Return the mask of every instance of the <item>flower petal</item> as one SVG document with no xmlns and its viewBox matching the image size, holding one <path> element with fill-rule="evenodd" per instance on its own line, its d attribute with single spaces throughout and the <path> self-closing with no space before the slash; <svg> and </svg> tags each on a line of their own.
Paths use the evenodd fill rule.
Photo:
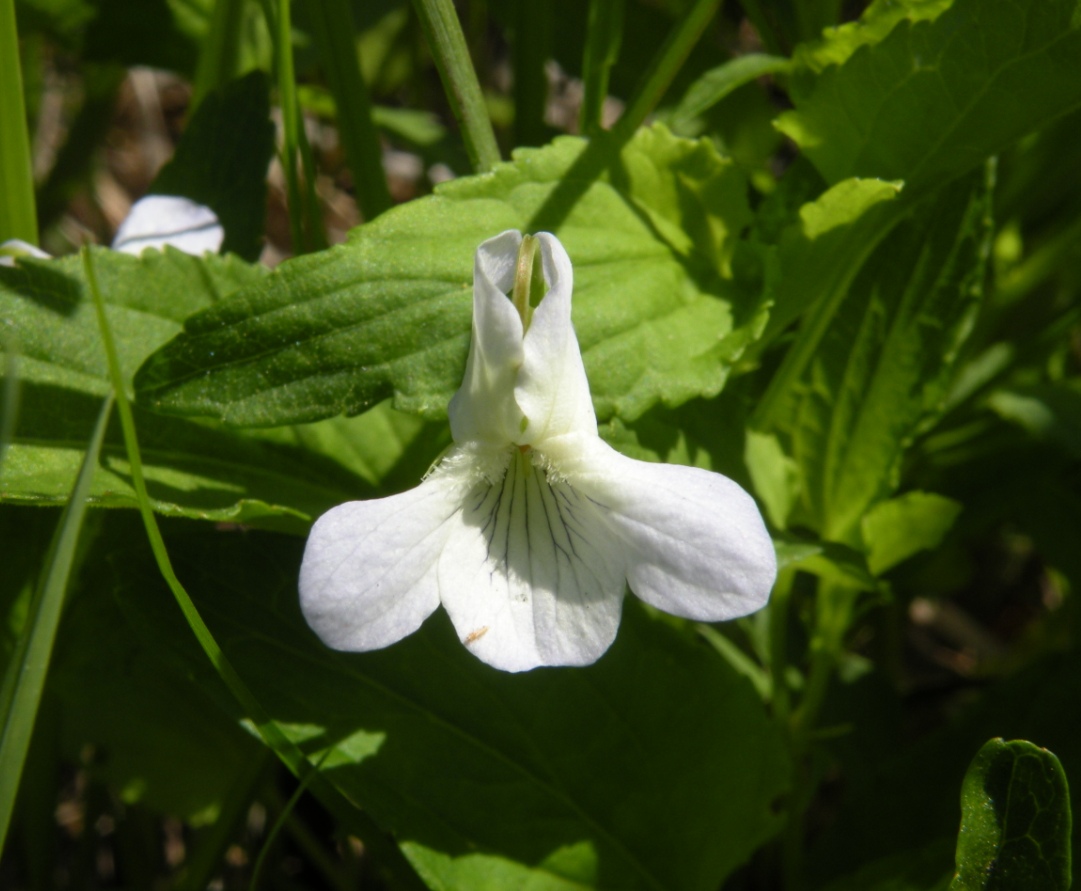
<svg viewBox="0 0 1081 891">
<path fill-rule="evenodd" d="M 442 601 L 466 646 L 485 662 L 504 671 L 523 671 L 542 665 L 580 665 L 592 663 L 610 646 L 618 627 L 626 579 L 617 541 L 592 505 L 563 483 L 549 484 L 543 470 L 533 465 L 531 456 L 514 449 L 504 478 L 494 484 L 482 483 L 470 494 L 439 562 L 439 582 Z"/>
<path fill-rule="evenodd" d="M 51 255 L 34 245 L 20 239 L 10 239 L 0 243 L 0 266 L 16 266 L 16 257 L 27 256 L 39 259 L 50 259 Z"/>
<path fill-rule="evenodd" d="M 522 359 L 522 321 L 507 294 L 513 287 L 517 253 L 522 237 L 518 231 L 509 230 L 484 242 L 475 255 L 472 335 L 466 370 L 462 385 L 450 402 L 448 412 L 453 439 L 458 443 L 480 442 L 505 446 L 520 434 L 522 414 L 514 399 L 514 384 Z"/>
<path fill-rule="evenodd" d="M 414 632 L 439 604 L 436 564 L 452 527 L 451 519 L 461 510 L 462 486 L 454 475 L 435 473 L 417 488 L 388 498 L 344 503 L 321 516 L 310 533 L 303 558 L 299 584 L 301 609 L 310 626 L 327 645 L 339 650 L 364 651 L 382 648 Z"/>
<path fill-rule="evenodd" d="M 515 391 L 515 399 L 529 423 L 519 441 L 538 445 L 547 437 L 572 433 L 597 433 L 596 418 L 579 346 L 571 320 L 571 300 L 573 284 L 573 270 L 567 253 L 555 236 L 548 233 L 538 233 L 543 269 L 549 290 L 534 311 L 529 328 L 524 337 L 524 356 Z"/>
<path fill-rule="evenodd" d="M 115 250 L 136 255 L 148 248 L 162 249 L 167 244 L 187 253 L 195 255 L 219 250 L 224 239 L 224 231 L 214 210 L 183 197 L 158 195 L 149 195 L 136 202 L 116 233 L 112 246 Z"/>
<path fill-rule="evenodd" d="M 571 437 L 553 444 L 554 459 L 572 484 L 606 511 L 608 521 L 627 547 L 627 578 L 633 592 L 642 600 L 669 613 L 702 621 L 727 620 L 753 612 L 765 605 L 776 576 L 776 560 L 772 542 L 754 500 L 736 483 L 720 474 L 689 467 L 637 461 L 622 455 L 597 438 Z"/>
</svg>

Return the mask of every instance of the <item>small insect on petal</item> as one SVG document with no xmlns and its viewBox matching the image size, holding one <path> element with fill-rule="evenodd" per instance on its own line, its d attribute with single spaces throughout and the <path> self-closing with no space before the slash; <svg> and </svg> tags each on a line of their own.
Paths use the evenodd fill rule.
<svg viewBox="0 0 1081 891">
<path fill-rule="evenodd" d="M 469 645 L 475 642 L 484 636 L 488 632 L 489 628 L 488 626 L 481 626 L 481 627 L 469 633 L 463 641 L 463 644 Z"/>
</svg>

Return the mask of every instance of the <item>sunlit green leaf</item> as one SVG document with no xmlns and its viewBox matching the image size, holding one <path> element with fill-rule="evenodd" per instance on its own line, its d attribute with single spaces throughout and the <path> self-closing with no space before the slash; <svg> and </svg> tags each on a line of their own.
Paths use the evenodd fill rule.
<svg viewBox="0 0 1081 891">
<path fill-rule="evenodd" d="M 801 147 L 831 184 L 852 176 L 902 179 L 912 192 L 933 188 L 979 165 L 985 158 L 1081 103 L 1081 22 L 1075 0 L 1044 0 L 1019 3 L 958 0 L 933 20 L 899 22 L 881 42 L 862 47 L 838 67 L 824 69 L 805 98 L 797 97 L 797 109 L 781 116 L 777 125 Z"/>
<path fill-rule="evenodd" d="M 592 184 L 574 179 L 586 143 L 566 137 L 543 149 L 518 151 L 515 161 L 490 174 L 447 182 L 435 196 L 397 208 L 356 231 L 346 245 L 281 265 L 266 281 L 187 321 L 184 334 L 153 356 L 139 373 L 136 385 L 142 404 L 171 412 L 219 417 L 230 423 L 272 425 L 358 412 L 392 394 L 397 408 L 440 418 L 462 377 L 469 336 L 473 253 L 481 241 L 507 228 L 530 229 L 533 221 L 567 217 L 557 228 L 575 268 L 575 320 L 598 413 L 634 418 L 658 400 L 675 403 L 719 391 L 733 362 L 763 323 L 761 269 L 747 273 L 750 283 L 732 278 L 736 234 L 750 219 L 743 176 L 706 143 L 676 139 L 660 127 L 639 132 L 606 174 Z M 750 250 L 737 253 L 742 269 L 755 264 Z"/>
<path fill-rule="evenodd" d="M 821 531 L 827 538 L 859 546 L 859 521 L 866 509 L 897 487 L 899 462 L 908 439 L 940 409 L 957 349 L 970 329 L 972 315 L 981 294 L 982 264 L 987 240 L 986 191 L 979 182 L 962 183 L 894 231 L 856 279 L 846 300 L 829 322 L 827 330 L 787 408 L 788 449 L 800 466 L 804 483 L 800 501 L 803 522 Z"/>
<path fill-rule="evenodd" d="M 445 444 L 445 433 L 383 408 L 362 418 L 331 420 L 299 430 L 284 429 L 250 436 L 206 423 L 139 413 L 138 422 L 146 455 L 149 490 L 158 512 L 202 519 L 260 524 L 304 532 L 312 518 L 340 501 L 372 494 L 379 483 L 399 489 L 416 483 Z M 20 268 L 0 270 L 0 307 L 9 324 L 10 340 L 19 351 L 19 375 L 24 379 L 18 424 L 0 476 L 0 499 L 18 504 L 64 504 L 102 395 L 108 389 L 102 351 L 91 307 L 85 297 L 82 273 L 73 259 L 25 262 Z M 265 274 L 230 257 L 195 258 L 171 249 L 162 254 L 151 250 L 138 259 L 107 250 L 94 253 L 123 362 L 130 373 L 152 350 L 180 330 L 179 320 Z M 117 427 L 109 430 L 89 496 L 100 506 L 135 506 L 130 470 Z"/>
<path fill-rule="evenodd" d="M 862 535 L 868 550 L 868 564 L 872 573 L 879 575 L 919 551 L 936 547 L 952 526 L 963 506 L 951 499 L 932 493 L 915 491 L 877 504 L 862 519 Z"/>
<path fill-rule="evenodd" d="M 1024 888 L 1064 891 L 1071 886 L 1070 853 L 1071 818 L 1067 778 L 1056 755 L 1025 741 L 989 740 L 975 757 L 965 777 L 961 797 L 963 815 L 957 849 L 957 873 L 950 887 L 951 891 L 1005 891 Z"/>
</svg>

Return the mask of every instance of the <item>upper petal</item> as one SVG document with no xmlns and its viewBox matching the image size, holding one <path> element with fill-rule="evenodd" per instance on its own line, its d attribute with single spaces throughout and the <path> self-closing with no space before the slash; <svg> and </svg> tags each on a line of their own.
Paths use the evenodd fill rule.
<svg viewBox="0 0 1081 891">
<path fill-rule="evenodd" d="M 454 475 L 435 473 L 418 487 L 403 494 L 377 500 L 350 502 L 334 508 L 319 518 L 309 535 L 302 563 L 299 585 L 301 609 L 310 626 L 327 645 L 340 650 L 365 651 L 384 647 L 414 632 L 439 604 L 436 564 L 450 532 L 452 519 L 461 509 L 462 487 Z"/>
<path fill-rule="evenodd" d="M 625 582 L 620 545 L 594 507 L 563 483 L 550 484 L 541 469 L 532 465 L 531 457 L 514 449 L 505 475 L 494 483 L 480 483 L 467 499 L 438 566 L 441 599 L 465 645 L 482 660 L 501 670 L 520 671 L 543 665 L 579 665 L 592 663 L 610 646 L 618 627 Z"/>
<path fill-rule="evenodd" d="M 702 621 L 728 620 L 764 607 L 776 577 L 776 560 L 772 542 L 754 500 L 739 485 L 720 474 L 689 467 L 636 461 L 620 454 L 598 438 L 574 437 L 557 444 L 555 459 L 572 484 L 600 506 L 627 549 L 627 578 L 633 592 L 641 599 L 669 613 Z"/>
<path fill-rule="evenodd" d="M 524 337 L 524 356 L 515 391 L 516 400 L 529 424 L 518 442 L 540 444 L 547 437 L 572 433 L 597 433 L 597 425 L 580 349 L 571 320 L 571 301 L 573 286 L 573 269 L 568 255 L 556 237 L 548 233 L 538 233 L 545 280 L 550 289 L 534 311 L 529 328 Z"/>
<path fill-rule="evenodd" d="M 469 355 L 462 385 L 450 402 L 448 412 L 453 439 L 458 443 L 479 442 L 502 445 L 509 444 L 520 433 L 522 414 L 514 398 L 514 387 L 523 356 L 523 326 L 517 311 L 507 294 L 513 286 L 517 254 L 523 236 L 517 231 L 509 230 L 482 243 L 475 254 L 472 331 Z"/>
<path fill-rule="evenodd" d="M 149 195 L 136 202 L 116 233 L 112 246 L 115 250 L 137 255 L 147 248 L 161 248 L 170 245 L 186 253 L 198 255 L 208 251 L 217 253 L 224 239 L 224 231 L 214 210 L 183 197 L 158 195 Z"/>
</svg>

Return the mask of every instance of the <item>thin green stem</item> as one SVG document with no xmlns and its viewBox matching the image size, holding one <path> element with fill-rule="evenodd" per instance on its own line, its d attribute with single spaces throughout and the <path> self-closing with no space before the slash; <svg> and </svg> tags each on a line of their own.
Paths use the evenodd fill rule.
<svg viewBox="0 0 1081 891">
<path fill-rule="evenodd" d="M 443 83 L 452 112 L 459 123 L 468 156 L 475 172 L 485 172 L 492 169 L 501 159 L 499 150 L 478 79 L 470 57 L 459 19 L 450 0 L 414 0 L 414 6 Z"/>
<path fill-rule="evenodd" d="M 328 749 L 315 765 L 316 771 L 312 771 L 302 780 L 298 784 L 295 790 L 283 807 L 263 843 L 253 868 L 249 885 L 249 891 L 257 891 L 263 867 L 267 857 L 283 827 L 291 815 L 302 794 L 307 788 L 309 781 L 323 765 L 332 750 Z"/>
<path fill-rule="evenodd" d="M 628 137 L 638 128 L 660 100 L 718 9 L 720 0 L 697 0 L 692 8 L 680 21 L 658 53 L 618 122 L 613 129 Z"/>
<path fill-rule="evenodd" d="M 579 119 L 579 131 L 585 135 L 593 135 L 602 128 L 603 105 L 608 92 L 610 70 L 618 58 L 622 37 L 625 4 L 625 0 L 591 0 L 583 62 L 583 96 Z"/>
<path fill-rule="evenodd" d="M 34 245 L 38 245 L 38 228 L 30 145 L 24 98 L 14 0 L 0 0 L 0 242 L 10 239 L 20 239 Z"/>
<path fill-rule="evenodd" d="M 0 406 L 0 474 L 1 476 L 6 453 L 14 438 L 19 413 L 21 389 L 18 366 L 18 348 L 13 335 L 8 331 L 0 330 L 0 349 L 3 353 L 3 385 Z"/>
<path fill-rule="evenodd" d="M 326 246 L 319 206 L 315 194 L 310 159 L 304 155 L 309 151 L 296 89 L 292 41 L 291 11 L 290 0 L 264 0 L 264 8 L 274 44 L 274 54 L 283 132 L 282 163 L 286 183 L 291 235 L 294 253 L 299 254 L 321 249 Z M 302 187 L 301 170 L 307 171 L 306 184 Z"/>
<path fill-rule="evenodd" d="M 373 121 L 370 97 L 360 69 L 355 43 L 355 28 L 350 7 L 345 0 L 322 0 L 308 6 L 309 20 L 322 67 L 336 104 L 338 128 L 353 177 L 357 200 L 365 219 L 372 219 L 391 207 L 391 200 L 382 163 L 382 150 L 379 133 Z"/>
<path fill-rule="evenodd" d="M 82 253 L 84 272 L 94 304 L 120 419 L 134 489 L 153 555 L 163 577 L 204 652 L 224 683 L 265 743 L 298 778 L 307 779 L 314 793 L 340 822 L 363 839 L 378 860 L 394 877 L 394 886 L 421 891 L 424 887 L 398 848 L 367 815 L 347 799 L 329 780 L 325 778 L 264 708 L 242 679 L 219 645 L 175 573 L 153 511 L 147 489 L 131 406 L 129 402 L 114 340 L 94 267 L 92 249 L 84 248 Z"/>
<path fill-rule="evenodd" d="M 790 698 L 787 675 L 788 663 L 788 637 L 787 633 L 792 585 L 795 577 L 793 571 L 783 571 L 779 576 L 771 595 L 768 607 L 769 627 L 769 666 L 771 681 L 771 702 L 773 714 L 778 724 L 787 730 L 790 714 Z"/>
<path fill-rule="evenodd" d="M 3 849 L 40 703 L 84 517 L 91 483 L 98 461 L 113 400 L 108 396 L 104 401 L 68 502 L 45 560 L 41 583 L 34 591 L 25 625 L 10 661 L 0 693 L 0 849 Z"/>
<path fill-rule="evenodd" d="M 232 780 L 217 818 L 213 825 L 197 832 L 194 837 L 191 856 L 187 858 L 180 873 L 173 882 L 173 891 L 204 891 L 211 883 L 220 866 L 228 847 L 238 835 L 240 827 L 265 780 L 268 765 L 273 762 L 265 748 L 255 757 L 249 758 Z"/>
</svg>

